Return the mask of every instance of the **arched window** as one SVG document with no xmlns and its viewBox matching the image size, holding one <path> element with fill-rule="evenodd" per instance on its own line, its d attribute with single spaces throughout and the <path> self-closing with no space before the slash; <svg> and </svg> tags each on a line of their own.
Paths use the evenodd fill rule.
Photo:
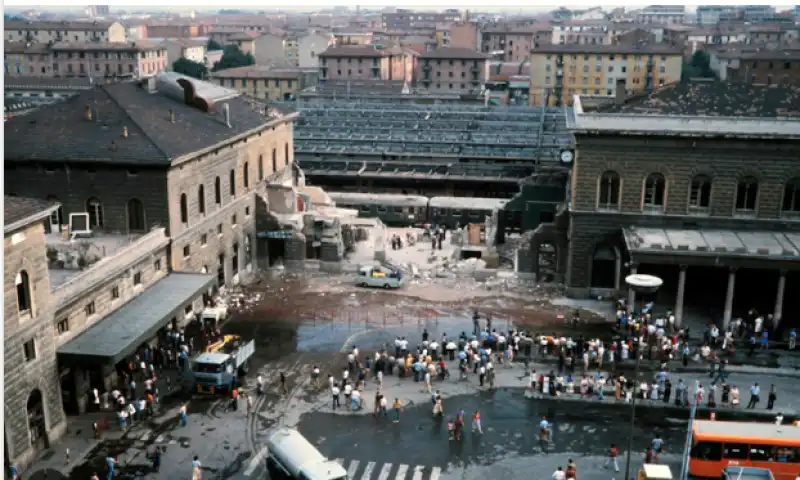
<svg viewBox="0 0 800 480">
<path fill-rule="evenodd" d="M 31 292 L 28 273 L 24 270 L 21 270 L 16 276 L 15 282 L 16 284 L 16 291 L 18 308 L 19 314 L 30 314 L 32 309 Z"/>
<path fill-rule="evenodd" d="M 145 214 L 143 204 L 139 199 L 133 198 L 128 201 L 127 209 L 128 217 L 128 227 L 130 231 L 142 231 L 146 230 Z"/>
<path fill-rule="evenodd" d="M 289 144 L 290 143 L 286 142 L 284 147 L 285 165 L 289 165 L 290 163 L 290 159 Z"/>
<path fill-rule="evenodd" d="M 258 180 L 261 181 L 264 179 L 264 162 L 263 155 L 259 155 L 258 164 Z"/>
<path fill-rule="evenodd" d="M 735 213 L 749 215 L 753 215 L 756 213 L 759 188 L 758 180 L 750 175 L 741 179 L 737 186 L 735 209 Z"/>
<path fill-rule="evenodd" d="M 245 162 L 243 166 L 243 184 L 245 189 L 249 188 L 249 162 Z"/>
<path fill-rule="evenodd" d="M 185 193 L 180 195 L 180 213 L 181 223 L 188 224 L 188 206 L 187 197 Z"/>
<path fill-rule="evenodd" d="M 229 186 L 230 194 L 233 198 L 236 194 L 235 169 L 231 169 L 229 173 Z"/>
<path fill-rule="evenodd" d="M 101 202 L 96 197 L 92 197 L 87 200 L 86 209 L 89 216 L 89 220 L 90 228 L 101 227 L 103 226 L 103 211 Z"/>
<path fill-rule="evenodd" d="M 659 173 L 651 173 L 645 180 L 643 192 L 643 211 L 659 212 L 663 212 L 665 207 L 666 185 L 665 177 Z"/>
<path fill-rule="evenodd" d="M 221 203 L 221 180 L 219 176 L 218 175 L 215 179 L 214 189 L 215 195 L 215 203 L 218 205 L 222 204 Z"/>
<path fill-rule="evenodd" d="M 618 173 L 614 171 L 606 171 L 601 175 L 598 193 L 598 210 L 609 210 L 614 211 L 619 210 L 620 194 L 620 177 Z"/>
<path fill-rule="evenodd" d="M 706 175 L 696 175 L 692 180 L 689 195 L 689 199 L 688 203 L 690 211 L 699 212 L 697 211 L 704 212 L 709 210 L 711 197 L 711 179 Z"/>
<path fill-rule="evenodd" d="M 782 215 L 794 217 L 800 216 L 800 177 L 795 177 L 787 182 L 784 188 L 781 210 Z"/>
<path fill-rule="evenodd" d="M 205 214 L 205 198 L 204 187 L 201 183 L 198 188 L 198 210 L 200 214 Z"/>
<path fill-rule="evenodd" d="M 273 148 L 272 151 L 272 173 L 276 173 L 278 169 L 277 164 L 277 149 Z"/>
</svg>

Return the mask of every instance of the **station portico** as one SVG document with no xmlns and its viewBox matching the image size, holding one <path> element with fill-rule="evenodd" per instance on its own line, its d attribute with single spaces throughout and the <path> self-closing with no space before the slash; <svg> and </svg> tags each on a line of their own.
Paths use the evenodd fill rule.
<svg viewBox="0 0 800 480">
<path fill-rule="evenodd" d="M 774 270 L 776 274 L 775 297 L 772 328 L 777 329 L 782 318 L 787 275 L 789 271 L 800 271 L 800 233 L 786 233 L 765 231 L 707 230 L 689 230 L 627 227 L 623 229 L 623 238 L 630 260 L 629 264 L 630 274 L 636 274 L 640 264 L 676 265 L 678 270 L 677 290 L 674 303 L 674 314 L 678 326 L 682 321 L 687 278 L 693 266 L 713 267 L 727 270 L 727 283 L 724 306 L 723 323 L 727 328 L 733 316 L 737 274 L 748 269 Z M 634 306 L 635 292 L 629 291 L 628 306 Z"/>
</svg>

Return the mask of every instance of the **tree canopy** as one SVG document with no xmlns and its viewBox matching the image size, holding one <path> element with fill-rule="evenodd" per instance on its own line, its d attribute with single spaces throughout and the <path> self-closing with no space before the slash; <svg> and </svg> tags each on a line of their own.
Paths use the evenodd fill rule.
<svg viewBox="0 0 800 480">
<path fill-rule="evenodd" d="M 237 45 L 230 45 L 223 48 L 224 52 L 222 58 L 213 66 L 212 71 L 216 71 L 233 68 L 251 65 L 255 63 L 254 57 L 249 53 L 244 53 Z"/>
<path fill-rule="evenodd" d="M 702 50 L 698 50 L 693 54 L 690 62 L 684 62 L 682 72 L 682 81 L 685 82 L 692 78 L 714 78 L 716 76 L 710 66 L 710 57 L 708 53 Z"/>
<path fill-rule="evenodd" d="M 208 69 L 204 64 L 187 59 L 182 57 L 175 61 L 172 66 L 174 72 L 200 79 L 204 79 L 208 74 Z"/>
<path fill-rule="evenodd" d="M 207 50 L 223 50 L 223 46 L 216 41 L 212 39 L 209 39 L 208 42 L 207 46 Z"/>
</svg>

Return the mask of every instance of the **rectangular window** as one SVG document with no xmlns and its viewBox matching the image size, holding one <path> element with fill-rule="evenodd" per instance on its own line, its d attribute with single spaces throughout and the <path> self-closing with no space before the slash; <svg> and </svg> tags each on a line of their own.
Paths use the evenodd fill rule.
<svg viewBox="0 0 800 480">
<path fill-rule="evenodd" d="M 143 282 L 142 281 L 141 272 L 136 272 L 133 277 L 133 280 L 134 286 L 139 285 Z"/>
<path fill-rule="evenodd" d="M 185 315 L 190 315 L 193 313 L 193 309 L 192 305 L 187 305 L 185 308 Z"/>
<path fill-rule="evenodd" d="M 69 322 L 67 318 L 64 318 L 57 323 L 56 329 L 58 334 L 60 335 L 65 333 L 69 331 Z"/>
<path fill-rule="evenodd" d="M 200 242 L 201 246 L 205 246 L 207 243 L 207 234 L 202 234 L 201 237 Z"/>
<path fill-rule="evenodd" d="M 727 443 L 724 446 L 723 457 L 727 459 L 736 459 L 743 460 L 748 458 L 749 445 L 745 444 Z"/>
<path fill-rule="evenodd" d="M 245 208 L 245 214 L 246 216 L 250 216 L 250 207 L 248 206 L 246 207 Z"/>
<path fill-rule="evenodd" d="M 36 350 L 35 339 L 31 339 L 23 344 L 24 358 L 26 362 L 30 362 L 36 359 L 36 354 L 37 354 Z"/>
<path fill-rule="evenodd" d="M 222 235 L 223 233 L 223 229 L 222 224 L 218 224 L 216 230 L 218 235 Z"/>
<path fill-rule="evenodd" d="M 111 294 L 112 300 L 118 299 L 120 296 L 119 288 L 118 286 L 114 286 L 111 290 Z"/>
<path fill-rule="evenodd" d="M 157 271 L 161 271 L 161 259 L 154 261 L 153 268 L 154 266 L 154 271 L 159 272 Z"/>
<path fill-rule="evenodd" d="M 189 245 L 185 245 L 183 248 L 183 256 L 185 257 L 189 257 L 191 253 L 190 247 Z"/>
<path fill-rule="evenodd" d="M 232 226 L 236 226 L 237 224 L 237 217 L 234 213 L 231 218 L 231 222 Z"/>
<path fill-rule="evenodd" d="M 85 306 L 85 314 L 88 316 L 94 315 L 96 311 L 95 308 L 95 303 L 92 301 Z"/>
</svg>

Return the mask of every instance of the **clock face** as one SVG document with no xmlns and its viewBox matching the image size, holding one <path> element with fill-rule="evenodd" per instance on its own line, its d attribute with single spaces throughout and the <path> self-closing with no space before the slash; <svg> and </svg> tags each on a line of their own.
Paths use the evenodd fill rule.
<svg viewBox="0 0 800 480">
<path fill-rule="evenodd" d="M 573 159 L 573 153 L 570 151 L 566 150 L 561 153 L 561 161 L 564 163 L 571 163 Z"/>
</svg>

